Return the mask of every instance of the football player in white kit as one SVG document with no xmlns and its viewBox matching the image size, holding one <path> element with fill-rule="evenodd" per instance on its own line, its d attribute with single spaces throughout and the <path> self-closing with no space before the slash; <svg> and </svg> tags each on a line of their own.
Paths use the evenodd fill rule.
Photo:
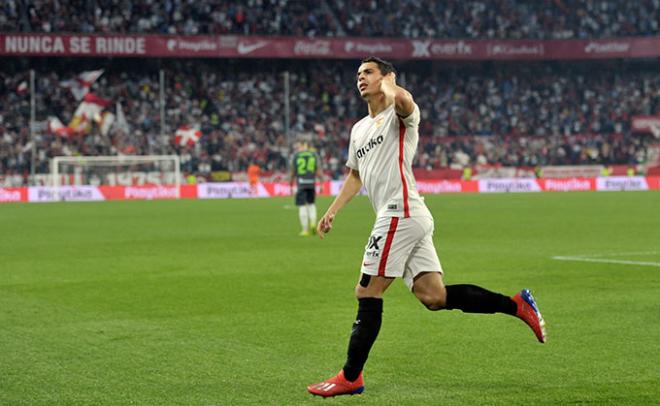
<svg viewBox="0 0 660 406">
<path fill-rule="evenodd" d="M 317 232 L 322 239 L 331 229 L 335 216 L 364 186 L 377 217 L 366 247 L 361 267 L 361 276 L 356 288 L 358 311 L 349 342 L 347 360 L 341 371 L 332 378 L 306 387 L 310 393 L 324 397 L 362 393 L 364 389 L 362 370 L 380 329 L 383 304 L 383 294 L 395 278 L 400 277 L 412 292 L 429 310 L 456 309 L 472 313 L 505 313 L 522 319 L 534 332 L 541 344 L 546 340 L 544 323 L 540 312 L 529 290 L 524 289 L 512 298 L 474 285 L 444 285 L 442 268 L 432 241 L 434 226 L 432 215 L 417 191 L 411 166 L 417 146 L 420 111 L 409 92 L 396 84 L 396 74 L 392 64 L 374 56 L 362 60 L 356 75 L 358 91 L 368 105 L 369 114 L 354 125 L 351 132 L 347 165 L 350 170 L 338 195 L 318 223 Z"/>
</svg>

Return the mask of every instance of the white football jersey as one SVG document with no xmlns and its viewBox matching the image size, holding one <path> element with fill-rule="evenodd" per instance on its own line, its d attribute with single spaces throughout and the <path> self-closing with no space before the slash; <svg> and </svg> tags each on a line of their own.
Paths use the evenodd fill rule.
<svg viewBox="0 0 660 406">
<path fill-rule="evenodd" d="M 408 117 L 402 118 L 397 115 L 393 104 L 372 118 L 368 115 L 359 121 L 352 127 L 350 139 L 347 166 L 358 171 L 369 198 L 378 217 L 405 217 L 431 215 L 422 198 L 417 191 L 412 168 L 412 163 L 417 147 L 419 135 L 418 130 L 420 119 L 420 111 L 417 105 Z"/>
</svg>

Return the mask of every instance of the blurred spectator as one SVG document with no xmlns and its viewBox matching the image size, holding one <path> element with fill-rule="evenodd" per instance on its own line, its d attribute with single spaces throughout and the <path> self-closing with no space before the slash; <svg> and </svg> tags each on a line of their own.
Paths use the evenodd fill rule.
<svg viewBox="0 0 660 406">
<path fill-rule="evenodd" d="M 372 0 L 337 0 L 329 2 L 349 36 L 359 36 L 462 38 L 517 39 L 548 39 L 597 38 L 621 36 L 641 36 L 658 35 L 660 20 L 660 0 L 623 1 L 613 0 L 481 0 L 474 1 L 452 0 L 437 1 L 395 0 L 376 1 Z"/>
<path fill-rule="evenodd" d="M 31 66 L 36 68 L 37 121 L 44 122 L 50 116 L 57 116 L 66 125 L 78 103 L 60 82 L 72 78 L 82 70 L 104 68 L 106 73 L 93 85 L 92 91 L 122 105 L 130 131 L 115 125 L 106 137 L 96 129 L 88 136 L 59 137 L 40 130 L 36 135 L 36 168 L 39 173 L 48 173 L 48 158 L 57 155 L 180 154 L 183 170 L 204 177 L 215 171 L 245 171 L 252 161 L 260 162 L 264 171 L 287 171 L 289 147 L 284 126 L 284 99 L 283 71 L 290 71 L 290 140 L 302 135 L 312 140 L 333 177 L 342 177 L 350 125 L 367 113 L 356 90 L 347 84 L 354 83 L 355 62 L 271 61 L 266 65 L 253 61 L 145 61 L 138 66 L 123 60 L 79 62 L 35 59 L 33 65 L 21 60 L 9 60 L 0 67 L 0 172 L 6 176 L 29 174 L 31 157 L 29 134 L 29 94 L 16 91 Z M 602 164 L 637 164 L 645 161 L 647 141 L 630 133 L 630 118 L 635 115 L 660 115 L 660 79 L 657 62 L 601 62 L 596 63 L 478 64 L 437 65 L 432 62 L 410 62 L 399 67 L 401 81 L 416 94 L 422 113 L 419 151 L 414 165 L 425 168 L 487 164 L 515 166 Z M 198 125 L 204 135 L 196 145 L 182 147 L 174 144 L 174 131 L 182 125 Z M 160 128 L 158 67 L 165 69 L 165 128 Z"/>
<path fill-rule="evenodd" d="M 31 0 L 5 0 L 0 8 L 0 31 L 46 32 L 153 33 L 159 34 L 204 35 L 227 34 L 260 35 L 395 37 L 476 38 L 517 39 L 525 38 L 544 39 L 594 38 L 659 35 L 660 30 L 660 0 L 638 0 L 632 1 L 610 0 L 391 0 L 327 0 L 319 2 L 292 0 L 249 0 L 245 1 L 195 0 L 89 0 L 67 1 Z"/>
<path fill-rule="evenodd" d="M 0 15 L 0 31 L 111 33 L 144 33 L 190 35 L 206 35 L 225 34 L 258 35 L 332 36 L 339 31 L 330 10 L 326 7 L 320 7 L 314 2 L 291 0 L 258 0 L 236 1 L 201 0 L 167 0 L 163 1 L 143 0 L 90 0 L 68 1 L 27 0 L 21 1 L 7 0 Z"/>
</svg>

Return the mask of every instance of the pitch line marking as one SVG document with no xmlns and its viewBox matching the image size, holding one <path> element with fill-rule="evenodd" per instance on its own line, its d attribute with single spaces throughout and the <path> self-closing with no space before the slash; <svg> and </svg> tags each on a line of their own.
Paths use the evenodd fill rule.
<svg viewBox="0 0 660 406">
<path fill-rule="evenodd" d="M 594 254 L 576 255 L 570 257 L 589 258 L 609 257 L 616 256 L 640 255 L 651 255 L 660 254 L 660 251 L 637 251 L 633 252 L 622 252 L 614 253 L 598 254 Z"/>
<path fill-rule="evenodd" d="M 640 261 L 622 260 L 602 258 L 602 257 L 613 256 L 642 255 L 648 255 L 657 254 L 659 251 L 653 251 L 649 252 L 633 252 L 623 253 L 603 254 L 589 255 L 567 256 L 553 256 L 552 259 L 556 260 L 601 263 L 647 266 L 656 267 L 660 267 L 660 262 L 644 261 Z"/>
</svg>

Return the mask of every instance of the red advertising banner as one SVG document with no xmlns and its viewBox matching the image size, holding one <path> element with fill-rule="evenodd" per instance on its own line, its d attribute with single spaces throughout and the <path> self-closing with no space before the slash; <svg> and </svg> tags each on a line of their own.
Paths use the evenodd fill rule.
<svg viewBox="0 0 660 406">
<path fill-rule="evenodd" d="M 132 35 L 47 34 L 0 33 L 0 55 L 7 56 L 117 57 L 228 58 L 306 58 L 329 59 L 357 59 L 370 55 L 393 59 L 448 60 L 533 60 L 643 58 L 660 56 L 660 37 L 639 37 L 585 40 L 472 40 L 406 39 L 276 37 L 224 35 L 218 36 Z"/>
<path fill-rule="evenodd" d="M 650 176 L 646 178 L 647 180 L 649 190 L 660 190 L 660 176 L 655 177 Z"/>
<path fill-rule="evenodd" d="M 419 193 L 424 194 L 456 193 L 469 192 L 479 192 L 478 181 L 448 180 L 427 180 L 423 181 L 421 180 L 416 182 L 416 186 Z"/>
<path fill-rule="evenodd" d="M 596 183 L 595 178 L 559 178 L 555 179 L 538 179 L 542 191 L 558 192 L 577 191 L 587 191 L 596 190 Z"/>
<path fill-rule="evenodd" d="M 611 177 L 556 179 L 512 178 L 506 179 L 484 179 L 476 181 L 448 180 L 426 180 L 417 182 L 417 190 L 423 194 L 462 193 L 468 192 L 477 193 L 517 193 L 540 192 L 660 190 L 660 176 L 613 176 Z M 62 186 L 58 188 L 39 186 L 16 188 L 0 188 L 0 203 L 10 202 L 100 201 L 111 200 L 155 200 L 176 198 L 176 187 L 169 185 L 123 186 L 98 186 L 81 185 L 77 186 Z M 292 190 L 287 182 L 274 182 L 262 183 L 252 186 L 246 182 L 226 182 L 224 183 L 204 183 L 196 185 L 182 185 L 180 189 L 180 198 L 193 199 L 262 198 L 292 196 Z M 338 194 L 343 181 L 324 181 L 316 184 L 317 194 L 326 196 Z"/>
<path fill-rule="evenodd" d="M 175 186 L 152 185 L 130 186 L 107 186 L 103 185 L 98 188 L 105 200 L 149 200 L 172 199 L 176 199 L 177 190 Z M 182 185 L 180 188 L 180 198 L 193 199 L 197 199 L 197 187 L 194 185 Z"/>
<path fill-rule="evenodd" d="M 27 188 L 0 188 L 0 203 L 7 202 L 24 202 L 28 201 L 27 192 Z"/>
</svg>

